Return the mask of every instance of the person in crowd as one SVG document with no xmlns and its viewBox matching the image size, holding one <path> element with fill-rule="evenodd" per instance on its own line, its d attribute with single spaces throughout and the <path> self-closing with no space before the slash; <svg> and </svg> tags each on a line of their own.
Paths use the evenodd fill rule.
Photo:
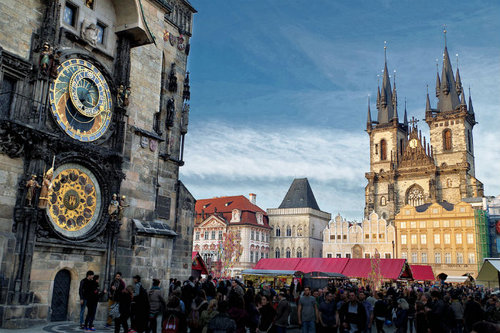
<svg viewBox="0 0 500 333">
<path fill-rule="evenodd" d="M 427 317 L 425 311 L 425 305 L 421 301 L 417 301 L 415 305 L 416 310 L 415 317 L 415 329 L 416 333 L 428 333 L 429 327 L 427 320 Z"/>
<path fill-rule="evenodd" d="M 367 320 L 366 311 L 363 305 L 359 302 L 357 297 L 355 291 L 349 291 L 348 302 L 344 303 L 341 308 L 339 314 L 340 321 L 343 329 L 346 331 L 351 333 L 362 332 L 366 329 L 366 324 Z"/>
<path fill-rule="evenodd" d="M 396 333 L 405 333 L 407 332 L 408 324 L 408 319 L 409 305 L 405 298 L 399 298 L 397 301 L 398 307 L 396 313 L 396 318 L 394 323 L 396 328 Z"/>
<path fill-rule="evenodd" d="M 107 291 L 100 291 L 99 286 L 99 275 L 94 275 L 92 280 L 85 289 L 85 296 L 87 308 L 87 314 L 84 325 L 84 329 L 88 331 L 95 331 L 93 323 L 95 319 L 96 311 L 99 299 Z"/>
<path fill-rule="evenodd" d="M 302 333 L 314 333 L 316 330 L 315 324 L 318 310 L 317 307 L 316 300 L 311 294 L 311 289 L 308 287 L 304 287 L 304 291 L 302 296 L 300 297 L 298 305 L 298 322 L 302 327 Z"/>
<path fill-rule="evenodd" d="M 216 316 L 218 314 L 217 307 L 217 301 L 216 299 L 212 299 L 209 303 L 207 309 L 202 312 L 201 314 L 200 321 L 200 325 L 202 328 L 202 333 L 207 333 L 208 328 L 208 324 L 212 318 Z"/>
<path fill-rule="evenodd" d="M 110 284 L 109 290 L 108 293 L 108 313 L 112 310 L 111 309 L 115 303 L 118 303 L 121 296 L 121 294 L 124 290 L 126 286 L 124 281 L 122 280 L 122 276 L 121 272 L 116 272 L 115 276 L 113 280 Z M 112 326 L 113 320 L 113 318 L 108 314 L 108 318 L 107 319 L 106 327 L 108 327 Z"/>
<path fill-rule="evenodd" d="M 217 306 L 218 314 L 213 317 L 209 322 L 207 330 L 207 333 L 236 333 L 236 324 L 234 320 L 228 315 L 229 305 L 227 301 L 220 301 Z"/>
<path fill-rule="evenodd" d="M 203 327 L 200 320 L 201 314 L 204 311 L 208 308 L 208 304 L 205 292 L 202 288 L 197 293 L 197 295 L 193 301 L 191 305 L 190 311 L 188 315 L 187 323 L 191 333 L 201 333 Z"/>
<path fill-rule="evenodd" d="M 500 325 L 485 321 L 480 321 L 473 324 L 471 331 L 471 333 L 500 333 Z"/>
<path fill-rule="evenodd" d="M 133 276 L 134 284 L 133 298 L 131 308 L 131 326 L 136 332 L 140 333 L 144 333 L 147 329 L 149 321 L 150 306 L 147 292 L 142 285 L 140 275 Z"/>
<path fill-rule="evenodd" d="M 373 321 L 373 307 L 371 303 L 367 301 L 366 296 L 366 294 L 360 291 L 359 296 L 359 301 L 364 307 L 366 311 L 366 318 L 367 318 L 365 331 L 367 332 L 371 332 L 371 329 Z"/>
<path fill-rule="evenodd" d="M 229 306 L 228 314 L 235 322 L 237 326 L 236 333 L 245 333 L 245 327 L 247 320 L 247 314 L 245 310 L 244 300 L 242 296 L 241 296 L 235 292 L 230 292 L 228 300 Z"/>
<path fill-rule="evenodd" d="M 80 328 L 84 329 L 85 328 L 84 321 L 84 316 L 87 303 L 86 294 L 86 290 L 93 279 L 94 275 L 93 271 L 89 270 L 86 274 L 86 277 L 80 281 L 79 289 L 80 305 L 80 317 L 79 315 L 80 323 Z"/>
<path fill-rule="evenodd" d="M 114 319 L 115 323 L 114 333 L 120 333 L 120 328 L 123 327 L 123 332 L 128 333 L 129 331 L 128 320 L 131 314 L 131 305 L 133 297 L 134 290 L 134 286 L 129 285 L 122 291 L 115 293 L 116 300 L 119 304 L 119 317 Z"/>
<path fill-rule="evenodd" d="M 451 330 L 452 333 L 461 333 L 463 332 L 464 322 L 464 307 L 462 303 L 459 299 L 460 298 L 458 292 L 455 292 L 452 294 L 450 307 L 453 312 L 453 321 L 452 325 Z"/>
<path fill-rule="evenodd" d="M 482 321 L 484 317 L 484 312 L 479 301 L 479 297 L 473 295 L 469 295 L 466 303 L 464 309 L 464 315 L 465 325 L 467 332 L 472 332 L 472 326 L 476 323 Z"/>
<path fill-rule="evenodd" d="M 274 332 L 273 328 L 274 322 L 276 315 L 276 311 L 272 305 L 270 297 L 264 295 L 261 297 L 259 306 L 258 307 L 260 315 L 260 321 L 256 332 Z"/>
<path fill-rule="evenodd" d="M 332 292 L 327 291 L 325 295 L 324 300 L 319 306 L 319 313 L 318 317 L 319 321 L 319 328 L 318 333 L 326 333 L 330 332 L 335 331 L 338 325 L 338 314 L 336 310 L 336 306 Z"/>
<path fill-rule="evenodd" d="M 206 280 L 202 285 L 202 289 L 204 290 L 207 297 L 207 301 L 210 301 L 216 297 L 217 292 L 215 283 L 214 283 L 212 275 L 208 275 L 207 279 Z"/>
<path fill-rule="evenodd" d="M 182 287 L 181 290 L 181 298 L 186 307 L 187 310 L 190 310 L 192 302 L 196 296 L 196 282 L 194 277 L 190 275 L 189 279 L 184 282 Z"/>
<path fill-rule="evenodd" d="M 175 295 L 171 295 L 168 300 L 165 310 L 163 314 L 162 328 L 162 332 L 169 332 L 182 333 L 187 332 L 187 322 L 185 313 L 181 307 L 181 302 L 180 298 Z"/>
<path fill-rule="evenodd" d="M 166 308 L 166 303 L 162 295 L 160 285 L 160 279 L 153 279 L 152 286 L 148 293 L 148 298 L 150 307 L 149 312 L 148 320 L 149 322 L 148 326 L 147 333 L 157 333 L 157 320 L 158 316 L 162 313 L 162 310 Z"/>
<path fill-rule="evenodd" d="M 278 296 L 278 300 L 279 300 L 276 311 L 276 316 L 275 323 L 276 333 L 286 333 L 287 328 L 288 324 L 288 319 L 290 314 L 291 308 L 286 294 L 286 290 L 280 292 Z"/>
<path fill-rule="evenodd" d="M 373 313 L 376 327 L 377 333 L 385 333 L 384 329 L 383 328 L 387 317 L 388 311 L 388 306 L 385 300 L 384 301 L 384 296 L 382 292 L 378 292 L 380 293 L 377 293 L 377 300 L 375 303 Z"/>
</svg>

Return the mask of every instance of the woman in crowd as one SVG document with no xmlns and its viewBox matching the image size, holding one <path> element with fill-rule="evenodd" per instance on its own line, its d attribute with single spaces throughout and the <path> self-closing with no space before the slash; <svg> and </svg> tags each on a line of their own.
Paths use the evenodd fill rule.
<svg viewBox="0 0 500 333">
<path fill-rule="evenodd" d="M 260 302 L 258 309 L 260 314 L 260 320 L 257 332 L 273 332 L 273 325 L 276 313 L 274 308 L 271 303 L 270 297 L 266 296 L 262 296 Z"/>
</svg>

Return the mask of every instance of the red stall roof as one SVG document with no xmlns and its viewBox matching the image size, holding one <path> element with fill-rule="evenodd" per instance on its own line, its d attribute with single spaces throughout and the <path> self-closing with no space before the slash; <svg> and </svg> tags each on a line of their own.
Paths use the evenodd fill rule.
<svg viewBox="0 0 500 333">
<path fill-rule="evenodd" d="M 208 270 L 206 265 L 199 252 L 192 252 L 192 269 L 201 271 L 201 274 L 208 274 Z"/>
<path fill-rule="evenodd" d="M 344 271 L 341 273 L 349 277 L 364 278 L 368 278 L 372 270 L 371 259 L 350 259 L 345 267 Z M 398 279 L 402 274 L 404 267 L 405 263 L 405 259 L 379 259 L 379 263 L 380 273 L 382 278 L 389 279 Z"/>
<path fill-rule="evenodd" d="M 299 258 L 270 258 L 268 259 L 260 259 L 254 268 L 254 269 L 265 270 L 279 270 L 296 271 L 296 267 L 299 263 L 301 259 Z"/>
<path fill-rule="evenodd" d="M 349 260 L 348 258 L 303 258 L 298 264 L 295 269 L 304 273 L 316 272 L 337 273 L 343 274 L 342 273 Z"/>
<path fill-rule="evenodd" d="M 432 267 L 428 265 L 410 265 L 410 269 L 411 269 L 414 280 L 421 281 L 434 281 L 435 279 L 434 274 L 432 270 Z"/>
</svg>

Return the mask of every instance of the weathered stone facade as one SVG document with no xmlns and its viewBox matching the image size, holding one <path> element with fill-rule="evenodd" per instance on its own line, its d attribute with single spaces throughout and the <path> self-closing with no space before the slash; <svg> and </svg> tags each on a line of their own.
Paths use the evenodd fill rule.
<svg viewBox="0 0 500 333">
<path fill-rule="evenodd" d="M 101 287 L 107 287 L 114 271 L 121 271 L 128 284 L 135 273 L 142 276 L 147 288 L 153 278 L 159 278 L 165 284 L 171 276 L 183 279 L 190 275 L 195 200 L 178 178 L 183 161 L 183 141 L 187 130 L 189 111 L 189 76 L 186 69 L 195 10 L 186 0 L 104 0 L 96 1 L 32 0 L 10 1 L 0 0 L 0 215 L 0 327 L 24 327 L 52 320 L 77 320 L 80 311 L 78 285 L 89 269 L 101 276 Z M 47 209 L 43 205 L 39 185 L 47 191 Z M 113 193 L 119 194 L 116 213 L 111 210 Z M 63 74 L 69 65 L 76 68 L 65 82 Z M 97 134 L 91 134 L 94 126 L 107 125 Z M 30 185 L 31 174 L 37 177 L 38 187 Z M 56 98 L 57 94 L 63 96 L 61 104 Z"/>
<path fill-rule="evenodd" d="M 382 88 L 378 88 L 377 97 L 378 121 L 372 121 L 370 107 L 368 107 L 367 128 L 366 130 L 370 137 L 370 170 L 365 176 L 368 181 L 365 191 L 365 216 L 375 212 L 390 223 L 394 223 L 395 216 L 405 204 L 409 204 L 414 206 L 433 201 L 445 201 L 458 204 L 463 198 L 483 196 L 483 184 L 475 178 L 475 170 L 472 129 L 476 123 L 471 98 L 467 104 L 458 69 L 455 76 L 449 59 L 448 51 L 445 46 L 441 78 L 437 73 L 436 94 L 439 100 L 437 108 L 432 110 L 428 95 L 425 113 L 425 120 L 430 130 L 430 139 L 428 143 L 419 131 L 416 118 L 408 122 L 406 108 L 403 121 L 399 123 L 396 85 L 392 88 L 386 62 L 384 70 Z"/>
</svg>

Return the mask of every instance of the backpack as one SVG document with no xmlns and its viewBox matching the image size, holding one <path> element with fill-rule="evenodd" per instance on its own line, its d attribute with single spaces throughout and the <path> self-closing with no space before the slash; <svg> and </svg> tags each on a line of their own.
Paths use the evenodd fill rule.
<svg viewBox="0 0 500 333">
<path fill-rule="evenodd" d="M 170 314 L 167 319 L 163 321 L 162 326 L 162 333 L 176 333 L 180 332 L 180 321 L 178 317 L 173 314 Z"/>
</svg>

